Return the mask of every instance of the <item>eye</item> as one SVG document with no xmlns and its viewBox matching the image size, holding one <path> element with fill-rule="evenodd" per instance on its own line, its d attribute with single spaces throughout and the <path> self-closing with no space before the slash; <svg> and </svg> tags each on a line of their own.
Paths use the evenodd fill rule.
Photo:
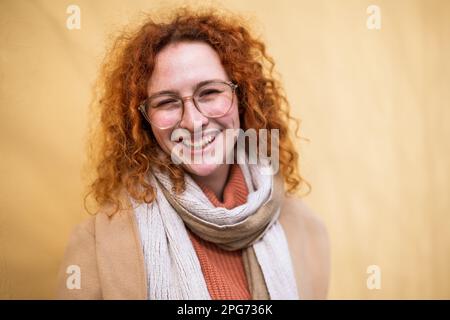
<svg viewBox="0 0 450 320">
<path fill-rule="evenodd" d="M 206 89 L 202 91 L 201 91 L 199 96 L 201 97 L 215 94 L 223 92 L 221 90 L 215 89 L 211 88 L 213 89 Z"/>
<path fill-rule="evenodd" d="M 156 108 L 168 106 L 175 104 L 178 102 L 176 99 L 170 98 L 172 99 L 167 99 L 159 101 L 156 102 L 154 106 Z"/>
</svg>

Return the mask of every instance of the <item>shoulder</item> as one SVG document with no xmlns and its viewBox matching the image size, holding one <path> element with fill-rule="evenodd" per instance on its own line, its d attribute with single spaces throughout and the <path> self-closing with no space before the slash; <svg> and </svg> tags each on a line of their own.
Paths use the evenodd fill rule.
<svg viewBox="0 0 450 320">
<path fill-rule="evenodd" d="M 100 283 L 100 273 L 111 273 L 110 269 L 114 269 L 108 261 L 105 265 L 105 258 L 111 257 L 120 258 L 119 264 L 128 258 L 129 248 L 134 249 L 135 245 L 139 241 L 134 237 L 133 228 L 135 227 L 133 218 L 133 212 L 130 208 L 128 202 L 126 206 L 121 206 L 117 212 L 112 205 L 104 205 L 93 215 L 86 218 L 72 229 L 64 254 L 58 275 L 58 282 L 57 297 L 60 299 L 101 299 L 103 295 L 102 289 Z M 73 278 L 70 272 L 74 270 L 82 275 L 80 278 L 79 289 L 75 290 L 68 288 L 67 283 Z"/>
<path fill-rule="evenodd" d="M 96 215 L 85 218 L 72 229 L 71 238 L 85 237 L 90 238 L 95 238 L 95 225 Z"/>
<path fill-rule="evenodd" d="M 98 240 L 101 236 L 98 231 L 99 227 L 109 224 L 108 220 L 114 220 L 106 213 L 109 212 L 104 207 L 95 214 L 86 217 L 72 228 L 67 242 L 59 269 L 58 274 L 56 297 L 58 299 L 102 299 L 102 292 L 100 283 L 98 259 Z"/>
<path fill-rule="evenodd" d="M 84 220 L 73 228 L 70 235 L 58 273 L 57 299 L 98 299 L 101 297 L 99 281 L 97 271 L 95 239 L 95 215 Z M 69 284 L 75 279 L 79 279 L 78 285 L 74 286 Z"/>
<path fill-rule="evenodd" d="M 106 228 L 111 228 L 112 226 L 122 228 L 124 227 L 124 221 L 128 221 L 129 211 L 121 209 L 116 212 L 108 206 L 103 206 L 98 212 L 85 218 L 72 228 L 68 243 L 68 247 L 76 247 L 95 242 L 96 238 L 102 235 L 101 231 Z"/>
<path fill-rule="evenodd" d="M 318 298 L 326 298 L 330 274 L 330 244 L 328 232 L 325 224 L 321 218 L 307 205 L 303 199 L 293 196 L 285 196 L 282 206 L 280 220 L 286 235 L 291 252 L 295 270 L 298 277 L 300 277 L 300 296 L 313 299 Z"/>
</svg>

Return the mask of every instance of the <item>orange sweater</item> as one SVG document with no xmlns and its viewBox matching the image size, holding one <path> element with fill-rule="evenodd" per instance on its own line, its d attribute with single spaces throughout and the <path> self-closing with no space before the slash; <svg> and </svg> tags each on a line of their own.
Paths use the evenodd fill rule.
<svg viewBox="0 0 450 320">
<path fill-rule="evenodd" d="M 198 256 L 200 263 L 211 298 L 216 300 L 237 299 L 251 300 L 251 294 L 249 290 L 242 257 L 242 250 L 230 251 L 223 250 L 213 243 L 202 239 L 193 233 L 188 228 L 188 233 Z M 248 191 L 243 174 L 238 164 L 232 164 L 230 170 L 229 176 L 223 194 L 223 203 L 218 199 L 214 193 L 205 186 L 199 184 L 200 187 L 211 202 L 217 207 L 223 207 L 230 209 L 245 203 L 247 200 Z"/>
</svg>

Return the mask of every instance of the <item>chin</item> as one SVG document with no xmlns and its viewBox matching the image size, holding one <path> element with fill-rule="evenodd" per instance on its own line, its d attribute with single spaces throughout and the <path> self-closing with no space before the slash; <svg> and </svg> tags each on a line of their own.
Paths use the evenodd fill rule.
<svg viewBox="0 0 450 320">
<path fill-rule="evenodd" d="M 184 164 L 183 167 L 190 173 L 197 176 L 208 176 L 214 172 L 219 168 L 218 164 L 199 163 L 201 164 Z"/>
</svg>

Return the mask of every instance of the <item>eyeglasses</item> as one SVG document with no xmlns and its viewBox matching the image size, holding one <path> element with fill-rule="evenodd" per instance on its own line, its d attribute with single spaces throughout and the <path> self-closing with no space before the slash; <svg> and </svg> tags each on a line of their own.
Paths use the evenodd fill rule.
<svg viewBox="0 0 450 320">
<path fill-rule="evenodd" d="M 176 94 L 157 94 L 146 99 L 140 104 L 139 109 L 149 123 L 160 129 L 167 129 L 176 126 L 182 119 L 184 111 L 184 99 L 192 99 L 196 108 L 200 113 L 209 118 L 216 118 L 221 117 L 228 113 L 234 101 L 234 92 L 238 86 L 232 82 L 218 81 L 210 81 L 196 88 L 192 96 L 182 97 Z"/>
</svg>

